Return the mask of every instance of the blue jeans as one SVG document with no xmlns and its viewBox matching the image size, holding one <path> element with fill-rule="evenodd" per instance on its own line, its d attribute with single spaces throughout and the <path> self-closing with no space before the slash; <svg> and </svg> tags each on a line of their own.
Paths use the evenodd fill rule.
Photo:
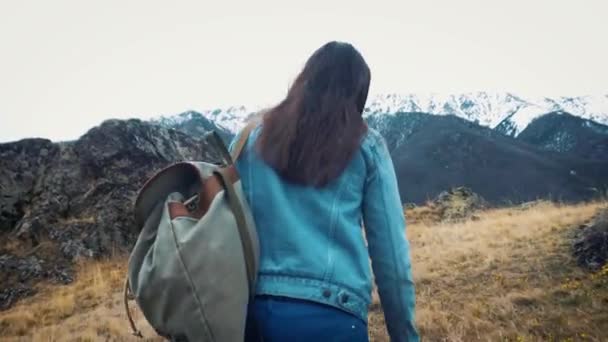
<svg viewBox="0 0 608 342">
<path fill-rule="evenodd" d="M 245 342 L 281 342 L 286 341 L 291 342 L 306 341 L 323 342 L 328 341 L 368 342 L 368 332 L 366 323 L 357 317 L 339 309 L 330 306 L 309 301 L 294 299 L 285 297 L 267 296 L 257 296 L 250 305 L 247 321 Z"/>
</svg>

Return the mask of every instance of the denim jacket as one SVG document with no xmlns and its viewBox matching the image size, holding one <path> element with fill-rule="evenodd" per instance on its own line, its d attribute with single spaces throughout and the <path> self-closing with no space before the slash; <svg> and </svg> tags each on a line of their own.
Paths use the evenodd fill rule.
<svg viewBox="0 0 608 342">
<path fill-rule="evenodd" d="M 334 306 L 357 316 L 366 322 L 371 299 L 372 283 L 375 277 L 388 330 L 392 341 L 419 341 L 414 318 L 415 292 L 411 269 L 409 244 L 405 236 L 405 221 L 393 165 L 383 137 L 370 128 L 354 157 L 341 175 L 324 188 L 314 188 L 286 182 L 260 158 L 253 146 L 261 130 L 259 125 L 251 134 L 237 163 L 242 185 L 253 214 L 260 241 L 260 266 L 255 294 L 283 296 L 314 301 Z"/>
</svg>

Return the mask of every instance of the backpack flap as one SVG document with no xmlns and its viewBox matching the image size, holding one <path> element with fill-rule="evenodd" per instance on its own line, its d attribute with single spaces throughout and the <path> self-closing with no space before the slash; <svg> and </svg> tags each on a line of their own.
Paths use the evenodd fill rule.
<svg viewBox="0 0 608 342">
<path fill-rule="evenodd" d="M 138 195 L 134 205 L 136 228 L 138 233 L 141 230 L 146 220 L 151 214 L 156 206 L 160 201 L 164 202 L 171 193 L 175 192 L 179 192 L 183 194 L 189 193 L 194 184 L 201 184 L 201 178 L 198 168 L 189 162 L 180 162 L 169 166 L 158 172 L 145 183 Z"/>
</svg>

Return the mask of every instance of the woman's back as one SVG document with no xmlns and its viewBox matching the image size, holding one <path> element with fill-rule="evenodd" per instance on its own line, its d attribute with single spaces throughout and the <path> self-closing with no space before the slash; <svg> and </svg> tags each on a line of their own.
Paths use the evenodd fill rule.
<svg viewBox="0 0 608 342">
<path fill-rule="evenodd" d="M 392 297 L 393 305 L 383 305 L 393 307 L 394 315 L 413 314 L 414 306 L 414 292 L 409 263 L 409 253 L 407 241 L 403 237 L 405 227 L 391 161 L 383 141 L 377 132 L 370 130 L 364 139 L 359 150 L 340 176 L 323 188 L 304 186 L 287 182 L 271 167 L 261 159 L 254 147 L 262 126 L 253 131 L 237 164 L 246 198 L 249 202 L 259 234 L 261 251 L 257 295 L 284 296 L 323 303 L 348 312 L 363 321 L 367 321 L 368 308 L 371 302 L 372 278 L 369 262 L 370 252 L 374 251 L 379 262 L 376 280 L 387 288 L 385 299 Z M 400 322 L 395 322 L 395 328 L 410 335 L 415 334 L 412 315 L 411 322 L 403 316 Z M 370 229 L 378 230 L 371 233 L 372 239 L 369 252 L 364 236 Z M 361 226 L 365 220 L 367 232 Z"/>
<path fill-rule="evenodd" d="M 361 228 L 361 207 L 366 168 L 363 152 L 358 153 L 343 174 L 322 189 L 288 183 L 260 158 L 250 144 L 241 157 L 238 167 L 246 197 L 251 207 L 260 236 L 261 262 L 259 276 L 260 290 L 267 294 L 280 294 L 281 289 L 273 287 L 290 286 L 281 282 L 297 282 L 300 276 L 315 288 L 305 296 L 316 296 L 319 300 L 338 306 L 360 316 L 365 314 L 369 299 L 367 295 L 371 290 L 371 277 L 367 264 L 368 256 Z M 269 278 L 290 276 L 282 281 L 265 281 Z M 341 293 L 331 289 L 333 284 L 341 284 Z M 255 131 L 250 141 L 256 139 Z"/>
</svg>

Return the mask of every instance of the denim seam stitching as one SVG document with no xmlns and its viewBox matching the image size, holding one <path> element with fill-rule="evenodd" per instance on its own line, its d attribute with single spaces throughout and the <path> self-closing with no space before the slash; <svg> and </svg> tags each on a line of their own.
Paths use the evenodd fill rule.
<svg viewBox="0 0 608 342">
<path fill-rule="evenodd" d="M 345 183 L 344 179 L 342 179 L 339 185 L 338 190 L 334 198 L 332 205 L 329 232 L 328 243 L 327 262 L 327 266 L 323 279 L 328 282 L 333 275 L 333 267 L 335 263 L 333 259 L 333 248 L 335 244 L 336 220 L 338 214 L 337 209 L 337 205 L 342 194 Z"/>
<path fill-rule="evenodd" d="M 399 282 L 403 276 L 400 274 L 400 270 L 397 266 L 397 257 L 393 239 L 389 239 L 390 241 L 390 247 L 392 259 L 392 263 L 394 268 L 395 274 L 397 275 Z M 403 306 L 403 297 L 401 291 L 397 290 L 398 304 L 399 311 L 400 317 L 406 317 Z M 386 216 L 382 216 L 386 229 L 391 229 Z M 386 211 L 387 208 L 386 198 L 383 193 L 382 200 L 382 206 Z M 381 190 L 384 192 L 384 189 Z"/>
</svg>

